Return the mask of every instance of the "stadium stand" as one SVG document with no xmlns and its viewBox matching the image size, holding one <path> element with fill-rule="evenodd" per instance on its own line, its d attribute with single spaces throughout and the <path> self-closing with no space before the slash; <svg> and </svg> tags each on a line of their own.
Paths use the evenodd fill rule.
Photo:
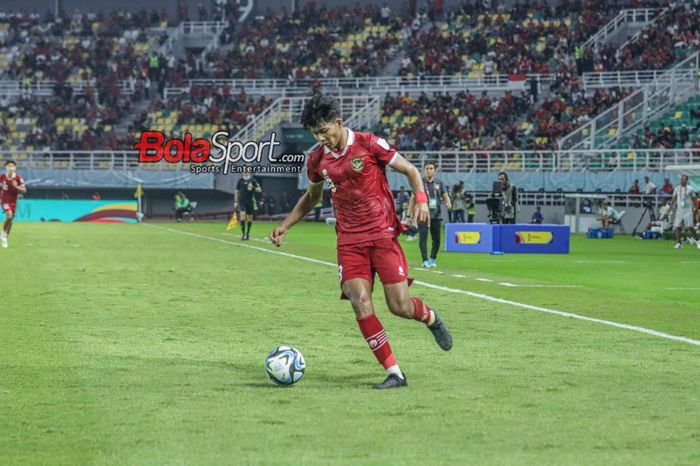
<svg viewBox="0 0 700 466">
<path fill-rule="evenodd" d="M 602 70 L 626 70 L 663 69 L 683 60 L 700 49 L 700 13 L 695 5 L 685 3 L 681 3 L 664 12 L 651 24 L 638 33 L 637 37 L 619 51 L 613 46 L 602 47 L 597 53 L 594 66 Z"/>
</svg>

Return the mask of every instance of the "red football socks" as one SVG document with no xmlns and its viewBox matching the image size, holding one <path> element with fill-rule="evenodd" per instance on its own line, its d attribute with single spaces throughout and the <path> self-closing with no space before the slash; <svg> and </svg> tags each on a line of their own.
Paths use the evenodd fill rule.
<svg viewBox="0 0 700 466">
<path fill-rule="evenodd" d="M 414 314 L 413 318 L 418 321 L 422 322 L 428 325 L 432 325 L 435 320 L 435 314 L 433 310 L 423 303 L 421 299 L 416 297 L 412 297 L 411 300 L 414 305 Z"/>
<path fill-rule="evenodd" d="M 389 345 L 386 333 L 381 323 L 375 314 L 370 315 L 357 320 L 359 326 L 362 334 L 373 352 L 379 363 L 386 369 L 396 365 L 396 360 Z"/>
</svg>

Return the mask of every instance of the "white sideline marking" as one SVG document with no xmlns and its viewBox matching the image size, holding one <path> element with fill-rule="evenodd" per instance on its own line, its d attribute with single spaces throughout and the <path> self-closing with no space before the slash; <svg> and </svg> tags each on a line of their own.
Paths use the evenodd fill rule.
<svg viewBox="0 0 700 466">
<path fill-rule="evenodd" d="M 519 286 L 508 282 L 500 282 L 499 285 L 509 287 L 516 287 Z"/>
<path fill-rule="evenodd" d="M 573 262 L 581 264 L 622 264 L 627 263 L 627 261 L 621 260 L 578 260 Z"/>
<path fill-rule="evenodd" d="M 434 273 L 439 274 L 444 274 L 444 272 L 442 271 L 433 270 L 430 272 Z"/>
<path fill-rule="evenodd" d="M 700 287 L 671 287 L 669 288 L 665 288 L 668 290 L 700 290 Z"/>
<path fill-rule="evenodd" d="M 522 284 L 520 285 L 515 285 L 516 287 L 533 288 L 582 288 L 582 286 L 576 285 L 561 285 L 539 284 Z"/>
<path fill-rule="evenodd" d="M 499 298 L 479 293 L 437 285 L 416 280 L 412 283 L 430 288 L 452 293 L 461 294 L 488 301 L 509 305 L 543 313 L 561 316 L 610 326 L 627 330 L 634 331 L 667 339 L 686 343 L 700 347 L 700 340 L 696 340 L 686 337 L 674 335 L 643 327 L 625 324 L 581 315 L 569 312 L 561 311 Z M 242 244 L 227 240 L 163 226 L 143 223 L 145 226 L 168 231 L 198 238 L 205 239 L 239 247 L 257 250 L 262 252 L 290 257 L 309 262 L 330 266 L 336 268 L 336 264 L 330 262 L 246 244 Z"/>
<path fill-rule="evenodd" d="M 485 278 L 475 278 L 475 280 L 483 282 L 493 282 L 493 280 Z"/>
<path fill-rule="evenodd" d="M 452 277 L 459 278 L 466 278 L 466 276 L 465 275 L 453 274 Z"/>
</svg>

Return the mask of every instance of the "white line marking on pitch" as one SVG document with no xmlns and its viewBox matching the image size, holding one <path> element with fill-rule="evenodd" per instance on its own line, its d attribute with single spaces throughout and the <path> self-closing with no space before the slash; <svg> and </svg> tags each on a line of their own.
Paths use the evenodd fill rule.
<svg viewBox="0 0 700 466">
<path fill-rule="evenodd" d="M 669 287 L 664 289 L 671 290 L 700 290 L 700 287 Z"/>
<path fill-rule="evenodd" d="M 621 260 L 578 260 L 573 262 L 580 264 L 622 264 L 627 263 L 627 261 Z"/>
<path fill-rule="evenodd" d="M 435 270 L 430 271 L 433 273 L 440 274 L 444 274 L 444 272 Z"/>
<path fill-rule="evenodd" d="M 700 264 L 700 261 L 682 261 L 679 263 L 684 264 Z"/>
<path fill-rule="evenodd" d="M 493 280 L 485 278 L 475 278 L 475 280 L 483 282 L 493 282 Z"/>
<path fill-rule="evenodd" d="M 500 282 L 499 285 L 509 287 L 516 287 L 519 286 L 508 282 Z"/>
<path fill-rule="evenodd" d="M 457 278 L 466 278 L 466 276 L 457 274 L 453 274 L 450 276 Z"/>
<path fill-rule="evenodd" d="M 416 280 L 412 283 L 430 288 L 457 294 L 461 294 L 488 301 L 506 304 L 538 312 L 586 321 L 638 332 L 671 340 L 687 343 L 696 346 L 700 346 L 700 340 L 695 340 L 687 337 L 674 335 L 643 327 L 625 324 L 612 321 L 585 316 L 569 312 L 561 311 L 499 298 L 479 293 L 437 285 Z M 335 263 L 264 248 L 247 244 L 242 244 L 223 239 L 157 225 L 141 224 L 145 226 L 194 237 L 250 249 L 272 254 L 276 254 L 301 260 L 333 267 L 337 267 Z"/>
</svg>

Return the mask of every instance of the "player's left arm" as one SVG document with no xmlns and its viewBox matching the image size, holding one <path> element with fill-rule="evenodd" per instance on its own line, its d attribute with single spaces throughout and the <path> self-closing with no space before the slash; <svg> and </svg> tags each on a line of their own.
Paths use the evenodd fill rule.
<svg viewBox="0 0 700 466">
<path fill-rule="evenodd" d="M 430 217 L 429 211 L 427 203 L 427 199 L 422 202 L 417 200 L 416 193 L 422 193 L 422 198 L 426 197 L 420 173 L 417 168 L 402 156 L 396 152 L 389 165 L 392 169 L 406 176 L 414 194 L 409 202 L 409 212 L 413 213 L 413 222 L 429 223 Z"/>
<path fill-rule="evenodd" d="M 254 189 L 256 193 L 261 193 L 262 191 L 262 190 L 261 186 L 257 180 L 255 182 L 255 187 Z"/>
</svg>

